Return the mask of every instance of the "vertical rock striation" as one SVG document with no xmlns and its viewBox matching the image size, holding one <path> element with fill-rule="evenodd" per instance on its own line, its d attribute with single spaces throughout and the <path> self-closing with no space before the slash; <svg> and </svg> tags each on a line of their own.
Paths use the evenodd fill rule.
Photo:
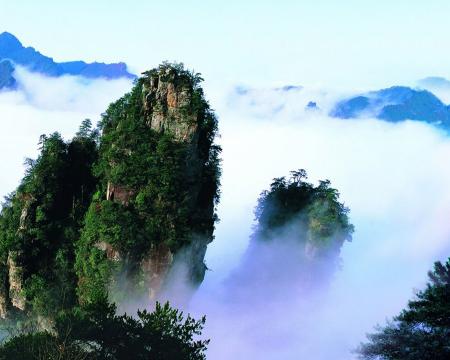
<svg viewBox="0 0 450 360">
<path fill-rule="evenodd" d="M 23 266 L 20 262 L 21 254 L 18 252 L 12 252 L 10 251 L 8 256 L 7 263 L 8 272 L 9 294 L 10 301 L 12 306 L 20 310 L 25 310 L 25 298 L 23 294 L 23 280 L 24 270 Z"/>
</svg>

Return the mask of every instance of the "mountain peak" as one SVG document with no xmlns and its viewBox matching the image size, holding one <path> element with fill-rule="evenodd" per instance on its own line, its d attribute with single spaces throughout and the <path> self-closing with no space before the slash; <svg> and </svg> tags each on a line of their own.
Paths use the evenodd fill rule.
<svg viewBox="0 0 450 360">
<path fill-rule="evenodd" d="M 79 60 L 59 63 L 54 61 L 53 58 L 44 55 L 32 47 L 24 47 L 17 37 L 7 31 L 0 34 L 0 61 L 5 60 L 12 62 L 13 66 L 18 65 L 25 67 L 30 71 L 53 77 L 65 75 L 82 76 L 88 78 L 95 78 L 116 79 L 121 78 L 136 79 L 135 75 L 128 72 L 127 65 L 124 63 L 105 64 L 100 62 L 88 63 Z M 7 78 L 0 78 L 0 89 L 2 88 L 1 84 L 11 79 L 11 72 L 7 72 L 5 67 L 3 75 L 8 74 Z"/>
<path fill-rule="evenodd" d="M 427 89 L 427 88 L 438 89 L 445 89 L 450 88 L 450 81 L 447 79 L 443 77 L 436 76 L 432 76 L 419 80 L 418 83 L 420 87 Z"/>
<path fill-rule="evenodd" d="M 19 50 L 23 48 L 22 43 L 12 34 L 8 32 L 4 32 L 0 34 L 0 54 L 2 54 L 12 52 Z"/>
<path fill-rule="evenodd" d="M 20 43 L 20 42 L 16 36 L 11 33 L 5 31 L 0 34 L 0 39 L 6 39 L 14 41 Z"/>
<path fill-rule="evenodd" d="M 403 86 L 392 87 L 359 95 L 354 97 L 345 99 L 336 104 L 335 108 L 331 111 L 330 116 L 348 119 L 362 117 L 372 117 L 392 122 L 397 122 L 405 120 L 415 120 L 437 125 L 443 128 L 450 129 L 450 108 L 432 93 L 426 90 L 416 89 Z"/>
</svg>

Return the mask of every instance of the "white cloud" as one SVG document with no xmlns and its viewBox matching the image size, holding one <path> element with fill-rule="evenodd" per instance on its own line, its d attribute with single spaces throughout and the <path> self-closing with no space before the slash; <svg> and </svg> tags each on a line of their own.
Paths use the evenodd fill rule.
<svg viewBox="0 0 450 360">
<path fill-rule="evenodd" d="M 222 91 L 211 91 L 216 95 L 213 105 L 219 112 L 223 151 L 222 199 L 219 209 L 221 221 L 218 225 L 216 239 L 208 248 L 206 263 L 210 269 L 189 310 L 207 316 L 206 335 L 211 336 L 209 359 L 246 359 L 250 357 L 269 359 L 311 358 L 316 359 L 352 359 L 351 351 L 374 325 L 397 313 L 412 295 L 412 289 L 423 286 L 427 271 L 435 260 L 446 257 L 449 253 L 450 224 L 447 220 L 450 209 L 450 168 L 447 164 L 450 154 L 450 140 L 435 128 L 416 122 L 388 123 L 372 119 L 358 120 L 331 119 L 325 115 L 342 94 L 330 91 L 304 89 L 286 93 L 275 90 L 251 90 L 245 97 L 223 96 Z M 255 285 L 255 293 L 245 306 L 234 302 L 234 288 L 222 282 L 238 265 L 247 246 L 253 220 L 253 210 L 260 192 L 269 187 L 272 178 L 285 175 L 297 168 L 306 168 L 311 180 L 329 179 L 340 192 L 342 199 L 351 210 L 351 219 L 356 227 L 353 243 L 345 243 L 342 254 L 343 268 L 337 275 L 329 291 L 303 297 L 293 294 L 290 286 L 279 286 L 276 291 L 283 295 L 283 300 L 271 301 L 270 293 L 264 296 L 264 285 Z M 28 73 L 19 68 L 17 75 L 23 86 L 18 93 L 0 93 L 0 147 L 2 175 L 0 179 L 0 192 L 4 195 L 14 189 L 23 173 L 22 162 L 25 157 L 37 155 L 36 146 L 40 134 L 59 131 L 66 137 L 70 137 L 84 118 L 98 119 L 109 103 L 131 88 L 129 82 L 100 80 L 87 82 L 75 77 L 50 79 Z M 309 101 L 315 101 L 321 110 L 309 111 L 304 108 Z M 289 272 L 289 277 L 295 277 L 295 272 Z"/>
<path fill-rule="evenodd" d="M 264 359 L 288 359 L 301 358 L 326 359 L 352 359 L 351 352 L 375 325 L 396 314 L 413 294 L 413 289 L 422 287 L 434 260 L 446 258 L 450 253 L 450 224 L 447 220 L 450 209 L 450 169 L 447 163 L 450 156 L 450 139 L 435 128 L 422 123 L 410 121 L 394 124 L 373 119 L 359 120 L 343 120 L 326 117 L 327 107 L 315 93 L 303 90 L 288 100 L 277 98 L 262 102 L 262 108 L 269 103 L 284 103 L 283 110 L 262 118 L 257 99 L 246 104 L 244 98 L 219 108 L 223 151 L 223 193 L 219 213 L 221 220 L 214 241 L 207 251 L 207 264 L 211 269 L 192 305 L 194 311 L 207 314 L 207 333 L 212 339 L 209 352 L 211 359 L 245 359 L 249 357 Z M 329 179 L 340 192 L 341 198 L 351 210 L 351 219 L 356 228 L 353 242 L 345 244 L 342 252 L 343 266 L 328 292 L 312 295 L 309 302 L 295 294 L 290 287 L 281 286 L 276 290 L 284 294 L 283 301 L 275 301 L 269 292 L 264 296 L 265 285 L 255 282 L 250 292 L 259 295 L 249 297 L 247 306 L 243 307 L 233 302 L 235 288 L 223 281 L 238 265 L 242 254 L 247 247 L 253 219 L 252 212 L 260 192 L 268 188 L 272 178 L 285 175 L 297 168 L 306 168 L 311 180 Z M 304 111 L 304 104 L 316 98 L 323 111 L 314 112 Z M 285 275 L 295 279 L 295 271 L 288 267 Z"/>
<path fill-rule="evenodd" d="M 17 67 L 15 74 L 20 84 L 20 90 L 15 92 L 0 92 L 0 147 L 2 176 L 0 178 L 0 197 L 14 190 L 23 174 L 23 162 L 26 157 L 35 157 L 37 153 L 37 145 L 40 135 L 57 131 L 67 138 L 72 137 L 82 120 L 86 118 L 92 119 L 94 123 L 100 119 L 100 114 L 105 111 L 109 103 L 118 98 L 131 88 L 131 82 L 127 80 L 90 80 L 73 76 L 66 76 L 58 78 L 51 78 L 28 72 L 24 68 Z"/>
<path fill-rule="evenodd" d="M 72 76 L 68 75 L 60 77 L 49 77 L 35 73 L 31 73 L 20 66 L 16 68 L 14 75 L 18 81 L 21 90 L 18 94 L 22 101 L 37 108 L 52 111 L 88 112 L 98 114 L 104 111 L 109 103 L 113 100 L 123 95 L 131 86 L 131 81 L 125 78 L 113 80 L 101 79 L 90 79 L 79 76 Z"/>
</svg>

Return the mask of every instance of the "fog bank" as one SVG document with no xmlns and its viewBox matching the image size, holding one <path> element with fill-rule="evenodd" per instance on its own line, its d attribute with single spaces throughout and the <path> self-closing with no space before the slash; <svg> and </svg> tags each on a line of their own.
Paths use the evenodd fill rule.
<svg viewBox="0 0 450 360">
<path fill-rule="evenodd" d="M 219 109 L 223 151 L 222 199 L 219 208 L 220 222 L 217 227 L 216 238 L 207 251 L 207 265 L 211 269 L 191 306 L 194 312 L 207 314 L 207 335 L 211 337 L 209 359 L 244 359 L 251 356 L 262 359 L 351 359 L 355 357 L 351 352 L 375 325 L 398 313 L 417 288 L 423 287 L 427 273 L 435 260 L 446 258 L 449 254 L 450 225 L 447 220 L 450 209 L 450 171 L 446 163 L 450 156 L 450 141 L 442 132 L 423 123 L 409 121 L 393 124 L 373 119 L 342 120 L 329 118 L 330 94 L 324 92 L 324 102 L 317 93 L 303 89 L 295 96 L 266 91 L 264 95 L 268 100 L 260 101 L 265 110 L 260 111 L 257 99 L 228 98 Z M 290 170 L 305 168 L 312 181 L 327 179 L 341 192 L 341 200 L 351 209 L 350 218 L 356 229 L 352 242 L 344 245 L 342 253 L 342 269 L 337 273 L 329 289 L 300 295 L 295 291 L 296 269 L 284 256 L 265 271 L 273 274 L 273 283 L 258 282 L 258 274 L 240 266 L 240 259 L 248 245 L 253 219 L 252 212 L 260 192 L 269 187 L 272 178 L 287 175 Z M 248 297 L 245 306 L 234 301 L 239 295 L 239 282 L 230 281 L 230 275 L 236 269 L 242 272 L 242 277 L 255 277 L 246 290 Z M 309 100 L 316 100 L 320 110 L 304 110 Z M 291 283 L 279 279 L 280 268 Z M 266 104 L 276 104 L 277 111 L 270 111 Z M 255 262 L 261 261 L 260 254 L 255 253 Z"/>
<path fill-rule="evenodd" d="M 207 359 L 245 359 L 252 357 L 263 359 L 353 359 L 352 351 L 377 322 L 381 323 L 398 312 L 413 294 L 413 289 L 422 287 L 433 261 L 449 256 L 450 171 L 447 162 L 450 157 L 450 142 L 447 136 L 431 126 L 422 123 L 409 121 L 393 124 L 373 119 L 342 120 L 330 118 L 326 115 L 336 100 L 347 94 L 319 89 L 299 88 L 288 92 L 271 88 L 236 90 L 211 89 L 212 105 L 219 115 L 223 163 L 222 195 L 215 241 L 209 245 L 206 260 L 209 269 L 204 282 L 186 309 L 196 315 L 207 315 L 206 337 L 211 338 Z M 253 210 L 260 192 L 268 188 L 273 178 L 288 175 L 290 170 L 307 169 L 309 180 L 330 179 L 332 186 L 340 191 L 342 201 L 351 209 L 350 218 L 356 229 L 351 243 L 345 243 L 342 252 L 342 269 L 337 272 L 329 288 L 318 286 L 315 291 L 299 291 L 295 246 L 257 249 L 243 261 L 253 223 Z M 59 131 L 67 138 L 73 135 L 83 119 L 90 118 L 95 122 L 110 102 L 119 97 L 131 87 L 129 82 L 88 81 L 73 77 L 54 79 L 40 77 L 18 69 L 22 87 L 18 92 L 0 94 L 0 149 L 2 156 L 2 175 L 0 179 L 0 190 L 3 196 L 13 190 L 22 176 L 24 157 L 36 157 L 39 135 Z M 316 102 L 317 109 L 305 108 L 310 101 Z M 259 277 L 262 263 L 265 273 L 264 281 Z"/>
</svg>

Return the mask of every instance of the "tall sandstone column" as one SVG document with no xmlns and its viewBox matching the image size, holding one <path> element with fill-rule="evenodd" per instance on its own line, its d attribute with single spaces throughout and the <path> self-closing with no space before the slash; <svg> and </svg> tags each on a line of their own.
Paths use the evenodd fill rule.
<svg viewBox="0 0 450 360">
<path fill-rule="evenodd" d="M 90 234 L 90 240 L 94 248 L 102 251 L 115 269 L 112 274 L 109 292 L 134 292 L 138 286 L 151 299 L 157 298 L 166 285 L 169 274 L 174 270 L 174 264 L 182 262 L 182 275 L 189 284 L 195 287 L 203 280 L 206 268 L 204 261 L 207 244 L 213 240 L 214 224 L 216 220 L 215 208 L 218 198 L 220 163 L 218 157 L 221 149 L 213 143 L 217 129 L 217 119 L 204 98 L 199 75 L 187 71 L 180 65 L 163 64 L 158 68 L 145 73 L 137 82 L 132 92 L 110 106 L 103 118 L 100 151 L 101 180 L 104 187 L 104 195 L 91 207 L 92 223 L 88 221 L 84 233 Z M 81 273 L 81 288 L 89 281 L 89 273 Z M 111 218 L 117 219 L 113 224 Z"/>
</svg>

